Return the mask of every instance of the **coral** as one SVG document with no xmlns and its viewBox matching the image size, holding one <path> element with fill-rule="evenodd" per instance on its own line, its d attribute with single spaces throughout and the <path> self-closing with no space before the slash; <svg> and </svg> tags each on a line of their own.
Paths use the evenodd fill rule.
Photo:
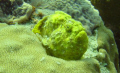
<svg viewBox="0 0 120 73">
<path fill-rule="evenodd" d="M 17 8 L 17 10 L 16 8 L 14 14 L 18 15 L 17 16 L 14 20 L 13 18 L 13 23 L 16 22 L 21 23 L 26 21 L 27 20 L 28 20 L 32 13 L 34 9 L 33 8 L 31 5 L 24 2 L 22 6 Z M 17 14 L 17 12 L 18 12 L 18 13 Z M 17 18 L 18 17 L 20 18 Z"/>
<path fill-rule="evenodd" d="M 102 21 L 101 16 L 100 18 L 98 10 L 94 9 L 95 8 L 91 5 L 90 1 L 86 0 L 46 0 L 48 1 L 46 5 L 40 7 L 43 9 L 43 8 L 47 9 L 56 10 L 60 10 L 65 12 L 72 16 L 72 18 L 73 18 L 80 21 L 83 25 L 84 28 L 86 28 L 87 34 L 90 35 L 93 33 L 94 29 L 95 29 L 99 26 Z"/>
<path fill-rule="evenodd" d="M 0 23 L 0 28 L 2 28 L 8 25 L 5 23 Z"/>
<path fill-rule="evenodd" d="M 98 50 L 102 48 L 106 50 L 110 58 L 110 60 L 113 64 L 114 62 L 114 65 L 117 71 L 119 72 L 119 60 L 118 55 L 119 57 L 117 46 L 115 42 L 113 34 L 111 30 L 107 28 L 102 24 L 100 25 L 102 26 L 98 28 L 98 40 L 97 38 L 98 42 Z M 104 35 L 104 36 L 103 37 L 103 35 Z M 114 72 L 113 71 L 113 73 L 114 73 Z"/>
<path fill-rule="evenodd" d="M 54 11 L 47 9 L 36 9 L 31 16 L 31 22 L 35 24 L 38 24 L 36 23 L 44 17 L 49 15 L 54 14 Z"/>
<path fill-rule="evenodd" d="M 5 16 L 5 14 L 8 15 L 12 15 L 15 9 L 23 4 L 22 0 L 0 0 L 0 6 L 4 14 Z"/>
<path fill-rule="evenodd" d="M 24 23 L 21 23 L 23 25 L 12 25 L 4 24 L 8 23 L 9 19 L 13 19 L 14 20 L 21 17 L 22 16 L 27 15 L 26 12 L 29 8 L 24 9 L 22 0 L 15 0 L 12 5 L 10 1 L 11 0 L 0 0 L 0 22 L 4 22 L 6 23 L 0 23 L 0 73 L 119 73 L 119 65 L 118 50 L 114 39 L 113 34 L 110 30 L 105 27 L 103 21 L 101 24 L 101 19 L 97 10 L 95 10 L 88 0 L 24 0 L 26 2 L 34 2 L 32 6 L 27 3 L 30 7 L 30 11 L 34 11 L 33 16 L 32 14 L 35 24 L 38 20 L 39 22 L 37 27 L 41 30 L 34 30 L 38 33 L 34 34 L 32 31 L 33 26 L 34 28 L 34 24 L 30 21 L 25 23 L 30 25 L 24 25 Z M 70 47 L 72 43 L 73 46 L 75 46 L 72 50 L 75 52 L 74 50 L 76 46 L 75 45 L 73 41 L 78 37 L 75 35 L 73 40 L 71 40 L 70 46 L 69 45 L 63 45 L 63 47 L 60 46 L 59 43 L 67 44 L 68 39 L 73 35 L 71 28 L 75 27 L 70 25 L 65 22 L 61 22 L 61 25 L 55 22 L 67 20 L 65 19 L 70 20 L 72 21 L 68 23 L 74 22 L 74 24 L 77 23 L 80 25 L 76 25 L 76 30 L 80 28 L 77 28 L 82 25 L 83 25 L 82 30 L 84 31 L 86 30 L 88 35 L 87 35 L 89 39 L 88 42 L 88 46 L 87 51 L 83 54 L 82 59 L 76 60 L 70 60 L 70 61 L 59 58 L 52 56 L 50 56 L 53 49 L 49 49 L 49 46 L 53 48 L 58 46 L 62 48 L 59 49 L 64 49 L 64 47 Z M 53 12 L 57 10 L 61 10 L 67 13 L 60 12 L 62 13 L 58 15 L 60 17 L 56 19 L 60 19 L 63 17 L 67 17 L 63 19 L 65 20 L 60 20 L 54 21 L 54 24 L 53 23 L 52 19 L 55 14 Z M 40 4 L 35 2 L 40 2 L 42 1 L 42 4 L 35 9 L 33 5 L 39 5 Z M 39 17 L 39 13 L 41 13 L 44 15 L 42 21 L 40 15 Z M 45 39 L 49 36 L 45 36 L 46 34 L 50 36 L 49 37 L 48 40 Z M 76 53 L 75 55 L 73 54 L 72 56 L 75 56 L 80 53 Z M 46 28 L 46 26 L 51 26 L 51 28 Z M 61 30 L 62 33 L 56 33 Z M 48 24 L 56 25 L 55 27 Z M 53 45 L 54 41 L 57 46 Z M 71 16 L 67 15 L 66 13 L 70 14 Z M 106 4 L 102 3 L 100 3 L 104 5 Z M 60 16 L 63 14 L 65 16 Z M 72 20 L 75 19 L 79 21 Z M 51 29 L 54 27 L 56 29 Z M 48 34 L 44 32 L 49 32 Z M 67 28 L 68 25 L 70 28 Z M 113 4 L 115 4 L 114 1 Z M 15 5 L 18 4 L 18 6 Z M 24 6 L 27 7 L 29 6 Z M 47 22 L 49 21 L 50 23 Z M 78 36 L 79 38 L 79 33 Z"/>
<path fill-rule="evenodd" d="M 81 23 L 79 21 L 75 21 L 75 20 L 71 18 L 71 16 L 61 11 L 56 11 L 55 14 L 48 16 L 45 17 L 37 23 L 33 29 L 34 34 L 35 33 L 39 33 L 42 37 L 42 42 L 43 44 L 46 48 L 47 53 L 50 55 L 60 58 L 68 60 L 76 60 L 80 59 L 87 49 L 88 43 L 88 38 L 84 28 L 83 28 Z"/>
<path fill-rule="evenodd" d="M 36 7 L 37 8 L 43 5 L 47 5 L 47 0 L 30 0 L 30 4 Z"/>
<path fill-rule="evenodd" d="M 8 25 L 2 28 L 0 25 L 0 73 L 100 73 L 99 64 L 97 60 L 89 58 L 87 59 L 76 61 L 67 61 L 59 58 L 53 57 L 50 56 L 46 54 L 45 50 L 36 35 L 32 32 L 31 31 L 29 27 L 24 25 Z M 1 26 L 1 22 L 0 24 Z"/>
<path fill-rule="evenodd" d="M 100 66 L 101 68 L 100 69 L 101 73 L 105 73 L 103 72 L 107 73 L 111 72 L 112 73 L 117 73 L 117 71 L 114 65 L 114 64 L 110 59 L 110 57 L 106 51 L 106 50 L 101 48 L 100 50 L 99 48 L 99 53 L 97 54 L 96 59 L 98 59 L 99 63 L 100 61 Z"/>
<path fill-rule="evenodd" d="M 8 10 L 9 12 L 7 12 L 7 11 L 5 12 L 8 15 L 0 16 L 0 20 L 1 22 L 4 22 L 9 24 L 22 23 L 28 20 L 30 17 L 34 9 L 33 8 L 30 4 L 23 2 L 23 4 L 21 4 L 20 6 L 14 6 L 14 5 L 10 7 L 10 8 L 6 7 L 7 8 L 10 9 L 10 11 Z M 4 12 L 4 8 L 3 9 L 1 8 L 3 13 Z M 11 9 L 13 9 L 12 11 Z M 10 8 L 12 8 L 10 9 Z M 2 4 L 1 4 L 2 5 Z M 3 5 L 4 6 L 4 5 Z"/>
<path fill-rule="evenodd" d="M 119 46 L 120 42 L 120 31 L 119 33 L 120 27 L 120 21 L 119 23 L 120 17 L 119 19 L 120 15 L 120 1 L 118 0 L 91 0 L 91 2 L 94 6 L 95 8 L 99 10 L 100 15 L 102 18 L 105 24 L 104 25 L 110 29 L 111 29 L 114 34 L 115 40 L 118 48 L 119 54 L 120 52 L 120 44 Z M 120 53 L 119 55 L 119 60 L 120 58 Z"/>
<path fill-rule="evenodd" d="M 15 0 L 9 0 L 11 3 L 12 5 L 14 1 L 15 3 Z"/>
</svg>

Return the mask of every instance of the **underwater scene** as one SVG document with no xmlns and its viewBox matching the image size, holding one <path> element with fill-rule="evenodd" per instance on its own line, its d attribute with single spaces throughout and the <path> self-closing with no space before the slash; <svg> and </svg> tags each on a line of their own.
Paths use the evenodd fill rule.
<svg viewBox="0 0 120 73">
<path fill-rule="evenodd" d="M 0 73 L 120 73 L 119 66 L 119 62 L 120 34 L 119 29 L 120 31 L 120 1 L 118 0 L 0 0 Z"/>
</svg>

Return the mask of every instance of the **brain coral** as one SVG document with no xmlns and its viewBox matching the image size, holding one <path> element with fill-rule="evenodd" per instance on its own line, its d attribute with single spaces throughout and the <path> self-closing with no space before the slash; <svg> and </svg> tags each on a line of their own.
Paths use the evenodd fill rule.
<svg viewBox="0 0 120 73">
<path fill-rule="evenodd" d="M 55 14 L 53 14 L 49 16 L 45 17 L 37 23 L 33 29 L 34 34 L 35 33 L 39 33 L 42 37 L 42 43 L 46 48 L 47 53 L 50 55 L 60 58 L 67 60 L 75 60 L 80 59 L 87 49 L 88 42 L 88 38 L 84 28 L 83 28 L 81 23 L 79 21 L 75 21 L 75 20 L 71 18 L 71 16 L 61 11 L 56 11 Z"/>
<path fill-rule="evenodd" d="M 44 48 L 43 47 L 41 43 L 34 33 L 32 32 L 31 31 L 29 26 L 21 25 L 11 25 L 1 24 L 0 22 L 0 73 L 100 73 L 100 71 L 99 62 L 95 59 L 92 58 L 80 60 L 78 61 L 69 61 L 54 57 L 50 56 L 47 55 Z M 114 73 L 116 72 L 111 72 Z"/>
</svg>

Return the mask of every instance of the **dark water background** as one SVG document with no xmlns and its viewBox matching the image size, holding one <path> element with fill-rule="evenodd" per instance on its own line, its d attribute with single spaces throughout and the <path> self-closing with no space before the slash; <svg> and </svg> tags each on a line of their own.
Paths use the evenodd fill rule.
<svg viewBox="0 0 120 73">
<path fill-rule="evenodd" d="M 118 49 L 118 50 L 120 54 L 120 0 L 108 0 L 110 1 L 104 0 L 91 0 L 91 2 L 95 7 L 95 8 L 99 10 L 100 14 L 100 15 L 102 18 L 105 24 L 105 26 L 112 30 L 114 34 L 115 39 Z M 119 54 L 119 59 L 120 59 L 120 55 Z"/>
</svg>

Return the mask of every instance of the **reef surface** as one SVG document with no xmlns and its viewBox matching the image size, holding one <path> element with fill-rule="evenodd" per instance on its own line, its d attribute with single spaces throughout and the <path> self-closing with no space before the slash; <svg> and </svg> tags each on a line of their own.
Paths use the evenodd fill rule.
<svg viewBox="0 0 120 73">
<path fill-rule="evenodd" d="M 117 46 L 116 45 L 112 31 L 104 26 L 104 23 L 99 15 L 99 14 L 98 10 L 96 10 L 89 0 L 25 0 L 23 3 L 23 0 L 2 0 L 4 1 L 0 1 L 0 2 L 4 3 L 4 5 L 0 3 L 0 73 L 119 73 L 119 62 Z M 61 55 L 61 53 L 65 48 L 63 48 L 67 46 L 66 50 L 67 49 L 69 49 L 72 51 L 66 53 L 65 55 L 68 55 L 70 59 L 72 56 L 72 60 L 63 59 L 64 55 L 65 54 Z M 81 49 L 81 43 L 82 45 L 82 50 L 85 47 L 85 50 L 79 58 L 80 59 L 73 59 L 83 51 L 76 49 L 76 47 L 80 47 Z M 65 13 L 67 15 L 62 17 L 59 13 L 56 18 L 54 15 L 56 11 L 60 11 Z M 36 26 L 40 31 L 36 33 L 31 30 L 34 30 Z M 66 41 L 64 41 L 64 37 L 67 40 L 71 40 L 70 44 L 66 44 Z M 60 31 L 61 29 L 62 35 L 57 35 L 54 33 Z M 88 38 L 87 43 L 84 47 L 84 39 Z M 49 36 L 49 40 L 46 42 L 46 40 L 44 43 L 44 39 L 47 40 L 45 35 Z M 84 38 L 82 36 L 81 31 L 84 31 L 84 34 L 86 34 Z M 58 44 L 62 42 L 64 47 L 62 47 Z M 74 35 L 75 36 L 72 36 L 72 40 L 68 38 L 72 35 Z M 75 32 L 71 34 L 71 30 Z M 5 8 L 9 9 L 7 10 L 3 9 Z M 52 49 L 52 55 L 50 54 Z M 72 49 L 70 46 L 73 45 Z M 68 22 L 66 21 L 72 21 L 70 22 L 66 23 Z M 46 46 L 45 42 L 47 43 L 47 45 Z M 81 39 L 82 37 L 83 39 L 82 41 Z M 47 28 L 43 28 L 46 27 L 47 25 Z M 55 18 L 57 19 L 52 19 Z M 53 25 L 55 26 L 50 26 Z M 69 26 L 70 28 L 67 27 Z M 55 46 L 54 44 L 55 41 Z M 47 53 L 50 52 L 49 54 Z"/>
</svg>

